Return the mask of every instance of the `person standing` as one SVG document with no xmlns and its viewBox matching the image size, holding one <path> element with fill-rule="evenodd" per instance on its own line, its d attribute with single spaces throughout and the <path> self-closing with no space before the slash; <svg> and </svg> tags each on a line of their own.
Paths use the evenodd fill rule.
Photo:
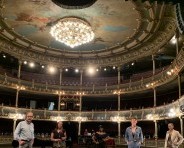
<svg viewBox="0 0 184 148">
<path fill-rule="evenodd" d="M 141 127 L 137 126 L 137 120 L 136 118 L 132 118 L 131 121 L 131 126 L 126 129 L 125 134 L 125 141 L 127 142 L 128 148 L 140 148 L 141 144 L 142 142 L 143 144 L 143 135 Z"/>
<path fill-rule="evenodd" d="M 23 121 L 19 122 L 19 123 L 16 128 L 14 134 L 14 140 L 17 140 L 19 143 L 19 148 L 31 148 L 33 147 L 34 139 L 35 138 L 34 135 L 34 124 L 32 122 L 33 117 L 33 113 L 31 112 L 27 112 L 25 116 L 25 121 Z"/>
<path fill-rule="evenodd" d="M 61 121 L 57 122 L 57 124 L 55 130 L 52 131 L 51 136 L 51 141 L 53 141 L 53 148 L 66 148 L 66 143 L 65 143 L 67 136 L 66 137 L 66 132 L 63 128 L 63 123 L 64 122 Z"/>
<path fill-rule="evenodd" d="M 165 144 L 164 148 L 178 148 L 180 144 L 181 145 L 183 141 L 184 140 L 182 136 L 178 131 L 174 130 L 174 125 L 173 123 L 169 123 L 168 125 L 168 129 L 169 129 L 166 134 L 165 143 Z"/>
</svg>

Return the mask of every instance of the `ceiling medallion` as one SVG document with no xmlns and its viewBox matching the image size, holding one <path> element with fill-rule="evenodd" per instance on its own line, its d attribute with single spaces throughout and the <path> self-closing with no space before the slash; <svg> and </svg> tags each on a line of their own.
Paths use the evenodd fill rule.
<svg viewBox="0 0 184 148">
<path fill-rule="evenodd" d="M 65 44 L 66 45 L 71 47 L 72 48 L 73 48 L 80 45 L 85 44 L 93 40 L 94 38 L 94 33 L 91 27 L 88 22 L 85 21 L 81 19 L 72 17 L 66 17 L 68 18 L 63 18 L 58 21 L 53 27 L 52 25 L 50 32 L 53 37 L 58 41 Z"/>
<path fill-rule="evenodd" d="M 79 9 L 86 8 L 94 4 L 97 0 L 52 0 L 55 4 L 63 8 L 68 9 Z"/>
</svg>

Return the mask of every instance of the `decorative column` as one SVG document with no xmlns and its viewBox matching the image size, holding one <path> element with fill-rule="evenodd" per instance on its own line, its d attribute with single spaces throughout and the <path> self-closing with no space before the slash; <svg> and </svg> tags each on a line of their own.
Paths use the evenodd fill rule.
<svg viewBox="0 0 184 148">
<path fill-rule="evenodd" d="M 153 68 L 153 75 L 155 75 L 155 59 L 153 54 L 152 56 Z"/>
<path fill-rule="evenodd" d="M 119 112 L 121 108 L 120 104 L 121 102 L 120 103 L 121 99 L 120 101 L 121 97 L 120 99 L 120 93 L 118 93 L 118 110 Z"/>
<path fill-rule="evenodd" d="M 182 75 L 178 74 L 178 87 L 179 95 L 179 99 L 181 96 L 181 76 Z"/>
<path fill-rule="evenodd" d="M 154 120 L 155 131 L 154 136 L 156 140 L 158 137 L 158 129 L 157 120 Z"/>
<path fill-rule="evenodd" d="M 59 71 L 59 84 L 61 87 L 62 83 L 62 68 L 60 68 Z"/>
<path fill-rule="evenodd" d="M 16 98 L 15 107 L 19 107 L 18 106 L 19 93 L 20 89 L 17 88 L 16 94 Z"/>
<path fill-rule="evenodd" d="M 121 79 L 120 67 L 118 65 L 118 90 L 120 87 L 121 81 L 120 77 Z"/>
<path fill-rule="evenodd" d="M 81 121 L 79 121 L 78 124 L 78 136 L 81 135 Z"/>
<path fill-rule="evenodd" d="M 180 125 L 181 131 L 181 135 L 184 136 L 183 124 L 183 120 L 181 116 L 179 117 L 180 121 Z"/>
<path fill-rule="evenodd" d="M 80 70 L 80 90 L 82 90 L 83 78 L 83 70 Z"/>
<path fill-rule="evenodd" d="M 17 78 L 20 79 L 21 73 L 22 61 L 20 59 L 19 62 L 18 69 Z"/>
<path fill-rule="evenodd" d="M 14 118 L 13 121 L 13 134 L 15 132 L 16 124 L 17 119 Z"/>
<path fill-rule="evenodd" d="M 61 109 L 61 103 L 60 105 L 61 101 L 61 95 L 59 93 L 58 104 L 58 111 L 62 110 Z"/>
<path fill-rule="evenodd" d="M 153 88 L 154 98 L 154 107 L 156 107 L 156 88 Z"/>
<path fill-rule="evenodd" d="M 80 93 L 79 104 L 80 104 L 79 109 L 80 113 L 82 110 L 82 95 Z"/>
<path fill-rule="evenodd" d="M 118 142 L 120 145 L 121 133 L 121 123 L 122 122 L 118 121 Z"/>
</svg>

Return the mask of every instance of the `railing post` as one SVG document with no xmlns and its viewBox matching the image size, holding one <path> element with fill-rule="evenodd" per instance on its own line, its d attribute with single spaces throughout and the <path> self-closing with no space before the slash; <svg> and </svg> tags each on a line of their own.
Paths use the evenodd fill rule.
<svg viewBox="0 0 184 148">
<path fill-rule="evenodd" d="M 78 121 L 78 136 L 81 135 L 81 121 Z"/>
<path fill-rule="evenodd" d="M 13 119 L 13 134 L 14 134 L 16 126 L 16 123 L 17 119 Z"/>
<path fill-rule="evenodd" d="M 16 91 L 16 99 L 15 106 L 17 109 L 18 105 L 19 93 L 20 90 L 18 88 Z"/>
</svg>

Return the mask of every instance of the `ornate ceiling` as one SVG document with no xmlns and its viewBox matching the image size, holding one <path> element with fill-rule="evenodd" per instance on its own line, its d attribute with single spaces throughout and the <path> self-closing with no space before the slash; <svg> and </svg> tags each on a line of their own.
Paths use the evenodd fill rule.
<svg viewBox="0 0 184 148">
<path fill-rule="evenodd" d="M 0 0 L 1 5 L 0 10 L 0 38 L 1 50 L 10 54 L 22 60 L 32 60 L 46 64 L 54 64 L 60 67 L 70 66 L 83 67 L 90 65 L 105 66 L 115 65 L 117 66 L 135 59 L 150 55 L 155 53 L 169 41 L 175 33 L 176 28 L 174 15 L 174 5 L 161 5 L 155 3 L 151 4 L 148 2 L 142 3 L 138 1 L 134 2 L 132 1 L 112 0 L 98 0 L 90 7 L 82 9 L 65 9 L 60 7 L 50 0 L 14 0 L 14 2 L 7 0 L 6 1 Z M 61 43 L 57 42 L 49 33 L 51 26 L 60 19 L 64 17 L 71 17 L 69 16 L 82 18 L 89 22 L 95 34 L 95 39 L 88 44 L 80 46 L 76 48 L 70 48 Z"/>
</svg>

